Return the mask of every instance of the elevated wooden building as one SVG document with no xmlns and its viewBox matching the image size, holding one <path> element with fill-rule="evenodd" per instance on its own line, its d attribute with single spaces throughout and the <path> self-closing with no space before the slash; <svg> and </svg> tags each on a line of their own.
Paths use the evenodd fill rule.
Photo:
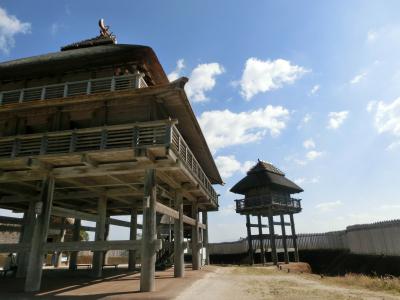
<svg viewBox="0 0 400 300">
<path fill-rule="evenodd" d="M 92 273 L 97 277 L 101 277 L 104 251 L 116 249 L 130 250 L 129 269 L 135 269 L 135 251 L 141 253 L 141 292 L 154 290 L 154 273 L 157 255 L 165 245 L 156 231 L 157 215 L 166 215 L 174 219 L 173 240 L 175 276 L 180 277 L 184 275 L 184 235 L 192 240 L 193 269 L 199 269 L 201 265 L 199 252 L 202 245 L 207 246 L 207 212 L 218 210 L 218 198 L 212 184 L 222 184 L 221 178 L 184 90 L 186 77 L 170 83 L 152 48 L 145 46 L 116 44 L 115 38 L 100 21 L 101 32 L 98 37 L 65 46 L 58 52 L 0 63 L 0 207 L 25 214 L 23 219 L 1 217 L 0 223 L 21 224 L 22 232 L 19 244 L 0 244 L 0 252 L 19 252 L 18 277 L 26 277 L 25 291 L 36 291 L 40 289 L 44 252 L 71 251 L 70 269 L 76 268 L 76 251 L 94 250 Z M 51 216 L 76 219 L 73 225 L 75 242 L 48 242 L 49 221 Z M 130 227 L 130 241 L 106 241 L 109 224 Z M 79 242 L 81 219 L 96 222 L 95 228 L 84 228 L 95 231 L 95 241 Z M 131 215 L 131 223 L 113 218 L 120 215 Z M 142 240 L 136 240 L 137 229 L 142 229 Z M 143 224 L 137 224 L 137 214 L 143 214 Z M 203 221 L 199 220 L 200 211 Z"/>
<path fill-rule="evenodd" d="M 299 193 L 303 191 L 298 185 L 286 178 L 284 173 L 270 163 L 260 161 L 248 171 L 246 176 L 231 188 L 231 192 L 244 195 L 245 199 L 236 200 L 236 212 L 246 216 L 246 221 L 250 262 L 254 264 L 254 250 L 253 241 L 257 240 L 262 263 L 266 263 L 266 255 L 267 247 L 271 248 L 271 256 L 274 264 L 278 264 L 278 259 L 276 243 L 276 239 L 282 239 L 282 243 L 285 263 L 289 263 L 289 255 L 288 240 L 291 240 L 294 253 L 294 261 L 299 262 L 297 241 L 293 214 L 301 212 L 301 200 L 292 198 L 290 194 Z M 274 228 L 277 224 L 281 230 L 281 235 L 276 235 Z M 251 224 L 251 216 L 257 217 L 257 223 Z M 286 226 L 290 226 L 291 230 L 291 235 L 287 235 L 286 230 Z M 262 224 L 263 217 L 268 217 L 268 224 Z M 263 228 L 269 228 L 269 234 L 263 234 Z M 252 234 L 252 228 L 258 229 L 258 234 Z M 285 222 L 285 215 L 289 215 L 290 222 Z M 278 216 L 279 222 L 273 219 Z"/>
</svg>

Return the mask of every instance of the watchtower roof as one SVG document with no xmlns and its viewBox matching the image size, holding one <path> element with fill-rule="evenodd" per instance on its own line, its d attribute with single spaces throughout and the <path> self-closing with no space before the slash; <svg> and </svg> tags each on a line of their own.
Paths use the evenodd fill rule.
<svg viewBox="0 0 400 300">
<path fill-rule="evenodd" d="M 231 192 L 239 194 L 244 194 L 248 191 L 252 189 L 261 187 L 270 186 L 275 187 L 275 188 L 288 191 L 290 193 L 300 193 L 304 190 L 292 181 L 285 177 L 284 173 L 276 167 L 270 163 L 263 161 L 259 160 L 256 165 L 255 165 L 247 172 L 247 176 L 241 180 L 230 189 Z"/>
</svg>

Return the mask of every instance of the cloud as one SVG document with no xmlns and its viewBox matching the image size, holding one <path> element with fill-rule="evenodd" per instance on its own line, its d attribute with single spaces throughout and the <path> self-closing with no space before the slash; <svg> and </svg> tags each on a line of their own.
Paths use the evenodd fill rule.
<svg viewBox="0 0 400 300">
<path fill-rule="evenodd" d="M 310 123 L 309 122 L 312 118 L 311 114 L 307 113 L 303 118 L 297 127 L 297 129 L 300 129 L 303 128 L 306 124 Z"/>
<path fill-rule="evenodd" d="M 181 74 L 185 67 L 184 60 L 185 59 L 179 59 L 176 64 L 176 68 L 172 72 L 168 74 L 168 77 L 169 81 L 173 81 L 181 77 Z"/>
<path fill-rule="evenodd" d="M 255 163 L 256 162 L 250 161 L 246 161 L 242 164 L 237 160 L 236 159 L 234 155 L 230 155 L 228 156 L 217 156 L 215 159 L 216 164 L 221 175 L 223 179 L 226 179 L 230 177 L 235 173 L 240 171 L 240 172 L 244 173 L 248 171 Z"/>
<path fill-rule="evenodd" d="M 319 177 L 315 177 L 309 178 L 301 177 L 296 179 L 295 178 L 294 182 L 299 185 L 306 184 L 315 184 L 319 182 L 320 178 Z"/>
<path fill-rule="evenodd" d="M 303 147 L 306 149 L 311 149 L 316 147 L 314 140 L 311 138 L 306 140 L 303 143 Z"/>
<path fill-rule="evenodd" d="M 400 97 L 389 103 L 381 101 L 373 101 L 368 103 L 367 110 L 372 113 L 374 113 L 374 123 L 377 130 L 379 134 L 388 133 L 400 138 Z"/>
<path fill-rule="evenodd" d="M 394 142 L 388 145 L 386 148 L 387 151 L 393 151 L 397 149 L 400 149 L 400 141 L 395 141 L 397 142 Z"/>
<path fill-rule="evenodd" d="M 22 22 L 15 16 L 8 14 L 6 10 L 0 7 L 0 51 L 6 54 L 9 54 L 11 48 L 13 48 L 15 44 L 15 35 L 20 34 L 25 34 L 30 33 L 31 29 L 31 24 L 26 22 Z"/>
<path fill-rule="evenodd" d="M 247 111 L 236 113 L 229 110 L 216 110 L 203 112 L 199 118 L 199 122 L 205 135 L 212 152 L 214 153 L 219 149 L 235 145 L 251 143 L 262 139 L 265 135 L 269 134 L 273 137 L 278 136 L 285 127 L 289 116 L 289 111 L 285 108 L 281 106 L 274 106 L 268 105 L 267 107 L 251 111 Z"/>
<path fill-rule="evenodd" d="M 327 128 L 332 129 L 338 129 L 346 119 L 348 117 L 349 111 L 342 111 L 340 112 L 330 112 L 328 116 L 329 116 L 329 119 Z"/>
<path fill-rule="evenodd" d="M 236 209 L 235 204 L 229 204 L 229 205 L 219 208 L 219 214 L 223 215 L 224 216 L 232 215 L 236 214 L 236 210 L 234 209 Z"/>
<path fill-rule="evenodd" d="M 319 90 L 320 89 L 320 85 L 314 85 L 310 91 L 311 96 L 312 95 L 316 94 Z"/>
<path fill-rule="evenodd" d="M 316 208 L 323 212 L 331 211 L 342 205 L 342 202 L 340 201 L 334 201 L 332 202 L 323 202 L 316 205 Z"/>
<path fill-rule="evenodd" d="M 306 158 L 310 161 L 314 160 L 319 157 L 323 154 L 323 152 L 315 151 L 316 150 L 312 150 L 306 153 Z"/>
<path fill-rule="evenodd" d="M 371 42 L 373 42 L 377 39 L 378 35 L 377 31 L 375 30 L 370 30 L 369 32 L 368 30 L 367 37 L 367 42 L 373 43 Z"/>
<path fill-rule="evenodd" d="M 200 64 L 195 68 L 191 71 L 190 79 L 185 88 L 189 98 L 191 100 L 194 102 L 203 102 L 209 100 L 204 93 L 213 89 L 216 83 L 215 77 L 225 72 L 223 66 L 218 63 L 210 63 L 206 64 Z"/>
<path fill-rule="evenodd" d="M 365 72 L 361 73 L 352 78 L 350 82 L 352 84 L 356 84 L 358 83 L 366 77 L 367 73 L 368 72 Z"/>
<path fill-rule="evenodd" d="M 241 95 L 248 101 L 254 96 L 259 93 L 265 92 L 283 87 L 286 84 L 290 84 L 297 80 L 308 71 L 303 67 L 291 64 L 291 62 L 283 59 L 269 60 L 263 61 L 253 57 L 247 60 L 245 66 L 241 79 L 239 83 L 241 88 Z"/>
</svg>

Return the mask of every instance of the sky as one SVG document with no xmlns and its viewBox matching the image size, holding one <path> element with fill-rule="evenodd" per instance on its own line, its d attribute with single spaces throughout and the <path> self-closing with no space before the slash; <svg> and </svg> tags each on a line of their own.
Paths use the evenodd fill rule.
<svg viewBox="0 0 400 300">
<path fill-rule="evenodd" d="M 147 45 L 153 47 L 170 80 L 185 76 L 190 79 L 186 90 L 226 185 L 215 187 L 220 195 L 218 212 L 209 213 L 210 241 L 232 241 L 245 236 L 245 218 L 234 212 L 234 201 L 242 196 L 229 193 L 230 189 L 259 158 L 272 163 L 303 188 L 304 192 L 294 196 L 302 199 L 303 211 L 295 216 L 297 231 L 302 233 L 321 232 L 344 229 L 348 225 L 394 219 L 400 216 L 400 91 L 400 2 L 395 1 L 141 1 L 56 1 L 0 0 L 0 62 L 57 51 L 61 46 L 98 35 L 98 18 L 103 18 L 117 37 L 119 43 Z M 128 237 L 127 231 L 112 229 L 111 238 Z"/>
</svg>

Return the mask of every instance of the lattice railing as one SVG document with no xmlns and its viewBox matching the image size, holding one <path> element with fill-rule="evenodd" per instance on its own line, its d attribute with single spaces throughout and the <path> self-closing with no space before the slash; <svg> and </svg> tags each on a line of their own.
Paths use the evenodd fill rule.
<svg viewBox="0 0 400 300">
<path fill-rule="evenodd" d="M 263 207 L 273 206 L 271 205 L 286 207 L 290 208 L 301 209 L 301 199 L 290 198 L 286 197 L 276 194 L 269 195 L 249 197 L 243 199 L 235 200 L 236 204 L 236 210 L 239 211 L 244 210 L 248 208 L 253 209 L 258 207 L 262 208 Z"/>
<path fill-rule="evenodd" d="M 42 100 L 48 100 L 92 94 L 116 91 L 124 90 L 147 87 L 147 85 L 141 73 L 130 75 L 117 76 L 95 79 L 91 79 L 82 81 L 66 82 L 59 84 L 50 85 L 9 91 L 0 91 L 0 105 L 30 102 Z"/>
<path fill-rule="evenodd" d="M 51 132 L 40 134 L 21 135 L 17 136 L 0 138 L 0 159 L 23 157 L 29 157 L 42 155 L 72 153 L 96 151 L 112 149 L 135 148 L 143 148 L 157 146 L 164 146 L 172 149 L 198 181 L 200 185 L 206 192 L 211 200 L 217 205 L 217 195 L 208 178 L 192 152 L 175 126 L 169 119 L 165 121 L 160 121 L 118 125 L 73 130 L 57 132 Z"/>
</svg>

